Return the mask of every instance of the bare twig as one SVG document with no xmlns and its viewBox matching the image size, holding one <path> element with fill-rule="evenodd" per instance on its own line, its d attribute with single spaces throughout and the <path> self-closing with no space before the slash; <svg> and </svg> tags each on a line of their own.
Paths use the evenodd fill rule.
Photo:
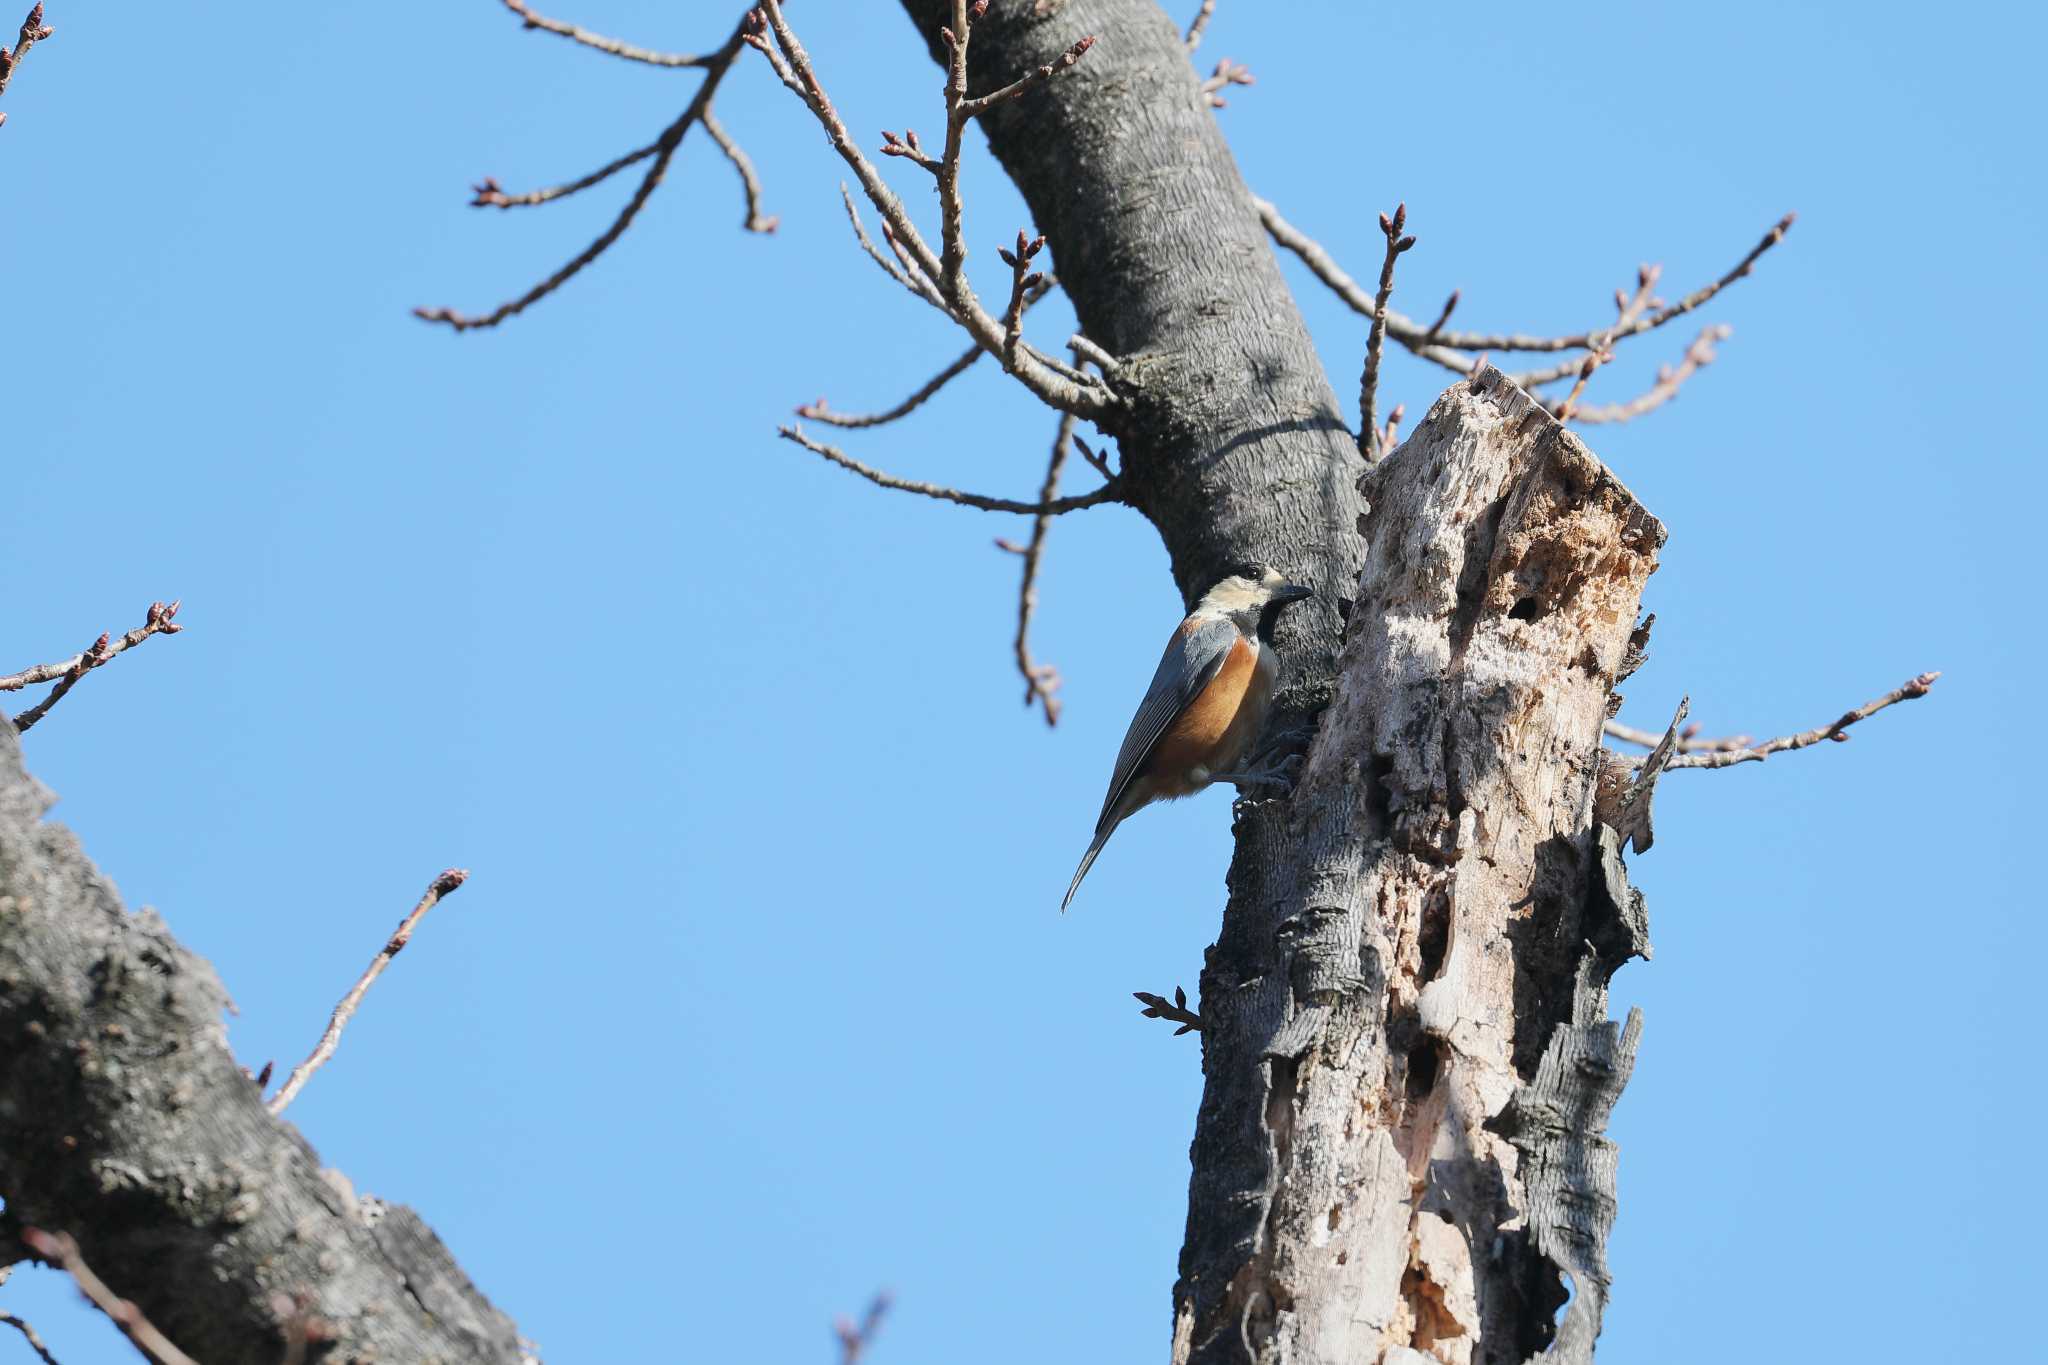
<svg viewBox="0 0 2048 1365">
<path fill-rule="evenodd" d="M 858 429 L 883 425 L 907 415 L 920 407 L 954 379 L 971 367 L 985 353 L 978 344 L 971 346 L 902 402 L 884 411 L 866 414 L 848 414 L 832 411 L 823 396 L 794 410 L 797 416 L 845 429 Z M 1038 282 L 1030 288 L 1022 303 L 1026 312 L 1055 286 L 1057 280 L 1049 275 L 1033 275 Z M 872 251 L 872 245 L 861 232 L 863 244 Z M 881 262 L 887 270 L 888 262 Z"/>
<path fill-rule="evenodd" d="M 935 253 L 918 232 L 906 209 L 853 139 L 818 78 L 810 58 L 790 26 L 778 0 L 763 0 L 751 14 L 745 40 L 768 60 L 778 79 L 810 109 L 882 218 L 884 237 L 904 262 L 904 276 L 922 296 L 927 285 L 936 293 L 936 301 L 983 349 L 1001 356 L 1008 348 L 1016 359 L 1012 373 L 1036 396 L 1053 408 L 1093 420 L 1106 414 L 1118 401 L 1105 384 L 1083 380 L 1027 345 L 1006 346 L 1006 327 L 980 305 L 962 270 L 965 258 L 958 170 L 965 124 L 982 105 L 965 94 L 965 52 L 972 22 L 986 6 L 955 0 L 946 88 L 947 138 L 937 173 L 942 224 L 941 250 Z M 1017 91 L 1006 88 L 982 99 L 1012 98 Z"/>
<path fill-rule="evenodd" d="M 762 187 L 752 160 L 708 107 L 702 115 L 702 123 L 705 130 L 733 166 L 741 181 L 745 209 L 744 230 L 765 234 L 776 232 L 780 216 L 763 214 L 761 210 Z"/>
<path fill-rule="evenodd" d="M 1438 316 L 1424 335 L 1424 341 L 1434 341 L 1453 313 L 1461 297 L 1461 291 L 1455 288 L 1447 298 Z"/>
<path fill-rule="evenodd" d="M 44 22 L 44 6 L 37 0 L 21 25 L 15 47 L 11 50 L 0 45 L 0 94 L 4 94 L 20 62 L 37 42 L 45 40 L 53 35 L 54 30 Z M 5 125 L 6 113 L 0 112 L 0 125 Z"/>
<path fill-rule="evenodd" d="M 1173 1001 L 1169 1002 L 1162 996 L 1142 991 L 1133 992 L 1134 996 L 1147 1007 L 1140 1012 L 1143 1018 L 1161 1018 L 1181 1024 L 1175 1031 L 1174 1037 L 1204 1028 L 1204 1022 L 1199 1014 L 1186 1008 L 1186 994 L 1183 988 L 1176 987 Z"/>
<path fill-rule="evenodd" d="M 1590 329 L 1584 333 L 1544 337 L 1517 333 L 1497 334 L 1470 332 L 1448 332 L 1436 337 L 1441 343 L 1461 350 L 1558 351 L 1585 349 L 1602 332 L 1612 331 L 1611 340 L 1621 340 L 1658 328 L 1699 308 L 1728 286 L 1748 276 L 1761 256 L 1782 241 L 1796 220 L 1796 214 L 1788 213 L 1769 229 L 1744 258 L 1724 274 L 1675 302 L 1641 316 L 1623 329 Z M 1405 343 L 1409 334 L 1419 340 L 1422 330 L 1411 321 L 1397 316 L 1390 320 L 1390 332 Z"/>
<path fill-rule="evenodd" d="M 943 311 L 943 303 L 927 288 L 911 277 L 900 263 L 892 261 L 881 253 L 867 233 L 849 189 L 845 182 L 841 182 L 840 189 L 851 227 L 861 248 L 885 273 L 915 295 Z M 883 226 L 886 235 L 887 224 L 885 219 Z"/>
<path fill-rule="evenodd" d="M 1202 0 L 1199 10 L 1189 25 L 1185 38 L 1187 49 L 1191 55 L 1200 45 L 1206 28 L 1212 19 L 1217 0 Z"/>
<path fill-rule="evenodd" d="M 1805 748 L 1826 741 L 1847 742 L 1849 727 L 1897 703 L 1926 696 L 1941 675 L 1939 671 L 1930 671 L 1916 676 L 1885 695 L 1845 713 L 1826 726 L 1776 738 L 1740 749 L 1700 751 L 1682 754 L 1669 760 L 1668 768 L 1720 768 L 1751 761 L 1763 761 L 1773 754 Z"/>
<path fill-rule="evenodd" d="M 57 680 L 57 686 L 40 703 L 16 716 L 12 722 L 18 732 L 26 732 L 48 713 L 88 672 L 154 635 L 178 633 L 184 628 L 174 620 L 181 603 L 176 600 L 168 604 L 158 601 L 150 604 L 144 624 L 116 638 L 104 633 L 93 644 L 79 654 L 55 663 L 39 665 L 12 675 L 0 676 L 0 691 L 13 691 L 47 681 Z"/>
<path fill-rule="evenodd" d="M 1073 436 L 1073 444 L 1087 462 L 1106 480 L 1112 480 L 1116 477 L 1105 458 L 1099 454 L 1083 439 L 1078 434 Z"/>
<path fill-rule="evenodd" d="M 717 61 L 716 57 L 668 53 L 642 48 L 586 30 L 578 26 L 538 14 L 521 0 L 500 0 L 506 8 L 522 19 L 525 28 L 542 30 L 562 36 L 580 44 L 621 59 L 667 68 L 695 68 L 711 66 Z"/>
<path fill-rule="evenodd" d="M 1200 88 L 1208 105 L 1213 108 L 1227 107 L 1227 102 L 1220 92 L 1226 87 L 1232 85 L 1251 85 L 1257 82 L 1249 68 L 1228 58 L 1221 58 L 1217 63 L 1211 75 L 1202 81 Z"/>
<path fill-rule="evenodd" d="M 1694 724 L 1678 732 L 1676 746 L 1680 753 L 1725 751 L 1747 749 L 1755 743 L 1754 737 L 1746 734 L 1722 737 L 1699 738 L 1701 726 Z M 1604 723 L 1603 732 L 1607 737 L 1646 748 L 1654 748 L 1663 741 L 1663 734 L 1645 730 L 1613 720 Z"/>
<path fill-rule="evenodd" d="M 685 110 L 652 143 L 652 163 L 631 198 L 607 229 L 578 255 L 523 294 L 482 315 L 469 316 L 448 308 L 415 308 L 413 313 L 423 321 L 443 323 L 459 332 L 495 326 L 552 293 L 610 248 L 627 230 L 663 180 L 667 168 L 690 128 L 708 114 L 714 94 L 741 49 L 745 22 L 712 56 L 684 64 L 704 66 L 705 76 Z M 637 152 L 598 173 L 599 179 L 642 157 Z M 512 0 L 500 0 L 518 12 L 526 12 Z"/>
<path fill-rule="evenodd" d="M 1382 457 L 1381 434 L 1375 411 L 1377 381 L 1396 260 L 1398 256 L 1414 246 L 1416 237 L 1401 235 L 1405 224 L 1405 204 L 1399 203 L 1391 218 L 1383 212 L 1378 218 L 1385 240 L 1385 250 L 1361 380 L 1360 400 L 1361 424 L 1356 443 L 1361 456 L 1370 463 Z"/>
<path fill-rule="evenodd" d="M 22 1334 L 30 1347 L 45 1365 L 60 1365 L 33 1326 L 19 1316 L 8 1313 L 0 1313 L 0 1323 L 12 1327 Z"/>
<path fill-rule="evenodd" d="M 599 184 L 617 172 L 660 152 L 662 143 L 658 140 L 611 161 L 601 168 L 573 181 L 519 194 L 508 194 L 494 177 L 486 177 L 473 187 L 472 207 L 495 207 L 501 209 L 545 204 Z"/>
<path fill-rule="evenodd" d="M 1625 402 L 1577 409 L 1570 419 L 1585 424 L 1625 422 L 1655 410 L 1676 396 L 1681 386 L 1699 369 L 1711 364 L 1716 358 L 1715 343 L 1726 340 L 1733 332 L 1726 324 L 1711 324 L 1704 329 L 1688 348 L 1678 366 L 1661 366 L 1656 382 L 1641 395 Z"/>
<path fill-rule="evenodd" d="M 983 96 L 961 100 L 956 109 L 956 115 L 964 121 L 978 117 L 999 105 L 1019 97 L 1073 66 L 1090 50 L 1096 40 L 1092 34 L 1078 40 L 1050 63 L 1036 68 L 1017 80 Z"/>
<path fill-rule="evenodd" d="M 1032 239 L 1021 228 L 1017 235 L 1015 251 L 999 249 L 998 255 L 1012 268 L 1012 288 L 1004 316 L 1004 338 L 1002 358 L 1006 370 L 1015 371 L 1017 348 L 1021 339 L 1022 318 L 1032 294 L 1045 283 L 1043 274 L 1031 270 L 1031 263 L 1043 248 L 1046 240 L 1042 234 Z"/>
<path fill-rule="evenodd" d="M 858 1324 L 849 1318 L 842 1317 L 837 1320 L 834 1330 L 841 1349 L 841 1365 L 857 1365 L 876 1338 L 893 1301 L 892 1295 L 886 1289 L 875 1294 Z"/>
<path fill-rule="evenodd" d="M 1445 330 L 1456 295 L 1435 322 L 1426 326 L 1392 309 L 1387 314 L 1387 334 L 1413 354 L 1461 374 L 1476 373 L 1476 361 L 1465 352 L 1490 351 L 1555 352 L 1588 349 L 1597 338 L 1606 337 L 1610 344 L 1655 329 L 1704 305 L 1723 289 L 1750 274 L 1759 258 L 1783 239 L 1796 218 L 1788 213 L 1727 273 L 1674 303 L 1638 317 L 1628 324 L 1558 336 Z M 1342 269 L 1321 245 L 1284 218 L 1270 201 L 1254 200 L 1273 242 L 1296 255 L 1318 278 L 1356 312 L 1369 318 L 1374 314 L 1374 296 Z M 1573 359 L 1554 366 L 1511 375 L 1525 389 L 1573 375 L 1582 368 L 1583 360 Z"/>
<path fill-rule="evenodd" d="M 68 1234 L 50 1232 L 34 1227 L 22 1229 L 21 1240 L 39 1257 L 68 1271 L 87 1300 L 102 1311 L 146 1358 L 158 1365 L 197 1365 L 196 1361 L 177 1348 L 148 1319 L 135 1304 L 120 1297 L 95 1274 L 83 1258 L 75 1240 Z"/>
<path fill-rule="evenodd" d="M 315 1072 L 334 1055 L 340 1036 L 373 983 L 405 947 L 419 922 L 440 900 L 464 884 L 469 873 L 460 869 L 449 869 L 436 877 L 353 987 L 340 1000 L 325 1031 L 311 1054 L 289 1073 L 276 1095 L 267 1103 L 271 1114 L 281 1114 Z"/>
<path fill-rule="evenodd" d="M 1405 405 L 1397 403 L 1390 413 L 1384 428 L 1378 435 L 1380 459 L 1392 453 L 1398 443 L 1399 429 L 1405 413 Z"/>
<path fill-rule="evenodd" d="M 1034 517 L 1031 538 L 1023 547 L 1002 539 L 996 540 L 999 547 L 1020 555 L 1023 562 L 1014 650 L 1017 666 L 1025 682 L 1024 705 L 1041 704 L 1048 727 L 1057 725 L 1062 705 L 1056 695 L 1062 681 L 1057 667 L 1035 661 L 1029 646 L 1029 630 L 1038 603 L 1037 580 L 1053 515 L 1042 511 Z M 1074 442 L 1076 419 L 1070 414 L 1061 414 L 1040 496 L 1041 506 L 1053 502 L 1065 462 Z"/>
<path fill-rule="evenodd" d="M 842 414 L 830 410 L 823 397 L 795 409 L 797 416 L 845 429 L 855 429 L 879 426 L 896 420 L 915 410 L 937 393 L 949 382 L 971 367 L 985 352 L 977 345 L 973 345 L 902 402 L 885 411 L 868 414 Z"/>
<path fill-rule="evenodd" d="M 1661 302 L 1654 297 L 1654 287 L 1661 275 L 1661 266 L 1645 264 L 1638 267 L 1637 291 L 1631 296 L 1620 290 L 1615 293 L 1618 320 L 1607 332 L 1589 339 L 1586 355 L 1578 370 L 1577 378 L 1567 397 L 1551 410 L 1561 422 L 1570 421 L 1593 373 L 1602 365 L 1612 360 L 1614 340 L 1619 333 L 1639 320 L 1649 308 Z"/>
<path fill-rule="evenodd" d="M 862 463 L 835 447 L 813 440 L 800 429 L 786 426 L 777 429 L 782 437 L 882 487 L 956 503 L 982 510 L 1030 515 L 1059 515 L 1116 500 L 1120 492 L 1119 484 L 1114 479 L 1088 494 L 1036 502 L 1024 502 L 976 494 L 925 482 L 900 478 Z"/>
<path fill-rule="evenodd" d="M 1075 333 L 1069 340 L 1069 346 L 1079 358 L 1093 364 L 1106 373 L 1113 373 L 1120 368 L 1119 361 L 1104 348 L 1082 333 Z"/>
</svg>

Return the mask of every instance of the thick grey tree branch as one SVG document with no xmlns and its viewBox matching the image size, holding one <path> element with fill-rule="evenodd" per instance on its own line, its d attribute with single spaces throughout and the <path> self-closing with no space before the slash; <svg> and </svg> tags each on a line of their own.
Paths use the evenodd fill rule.
<svg viewBox="0 0 2048 1365">
<path fill-rule="evenodd" d="M 356 1196 L 291 1127 L 271 1117 L 227 1046 L 222 1018 L 228 999 L 209 966 L 177 943 L 153 911 L 131 915 L 67 829 L 41 820 L 52 797 L 23 771 L 16 733 L 0 725 L 0 1192 L 10 1221 L 74 1237 L 97 1275 L 192 1356 L 210 1362 L 278 1360 L 291 1316 L 310 1311 L 333 1329 L 330 1360 L 517 1362 L 527 1358 L 512 1322 L 490 1304 L 411 1209 Z"/>
</svg>

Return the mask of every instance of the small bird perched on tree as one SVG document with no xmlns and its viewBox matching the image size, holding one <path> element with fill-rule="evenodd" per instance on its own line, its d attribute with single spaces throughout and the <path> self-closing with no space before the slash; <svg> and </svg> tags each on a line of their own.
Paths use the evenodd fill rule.
<svg viewBox="0 0 2048 1365">
<path fill-rule="evenodd" d="M 1314 595 L 1265 565 L 1249 564 L 1233 568 L 1204 595 L 1174 633 L 1119 752 L 1095 833 L 1062 903 L 1063 912 L 1107 840 L 1122 821 L 1151 802 L 1188 796 L 1217 780 L 1285 784 L 1277 772 L 1237 772 L 1261 731 L 1280 674 L 1271 634 L 1284 607 Z"/>
</svg>

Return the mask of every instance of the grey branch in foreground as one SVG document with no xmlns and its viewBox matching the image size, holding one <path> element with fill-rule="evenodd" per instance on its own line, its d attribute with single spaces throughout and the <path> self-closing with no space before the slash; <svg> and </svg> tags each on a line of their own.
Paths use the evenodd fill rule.
<svg viewBox="0 0 2048 1365">
<path fill-rule="evenodd" d="M 439 901 L 461 887 L 469 875 L 465 869 L 449 869 L 438 875 L 352 988 L 345 994 L 333 1012 L 328 1025 L 312 1052 L 290 1073 L 268 1105 L 271 1114 L 281 1114 L 315 1072 L 333 1056 L 342 1033 L 371 986 L 409 942 L 420 921 Z"/>
<path fill-rule="evenodd" d="M 185 628 L 174 621 L 181 602 L 164 603 L 159 601 L 150 604 L 144 624 L 116 638 L 103 633 L 94 644 L 78 654 L 54 663 L 35 666 L 12 675 L 0 676 L 0 691 L 14 691 L 43 682 L 57 680 L 57 686 L 38 704 L 14 717 L 12 724 L 15 731 L 26 732 L 48 713 L 87 673 L 154 635 L 179 633 Z"/>
<path fill-rule="evenodd" d="M 41 819 L 53 797 L 25 773 L 15 732 L 0 725 L 0 982 L 0 1197 L 15 1224 L 63 1230 L 77 1240 L 96 1275 L 196 1359 L 211 1362 L 278 1360 L 301 1316 L 314 1313 L 332 1334 L 331 1358 L 517 1364 L 530 1359 L 513 1324 L 477 1290 L 429 1228 L 409 1208 L 357 1196 L 294 1129 L 273 1117 L 227 1045 L 223 1017 L 228 997 L 208 964 L 179 944 L 153 910 L 131 915 L 67 829 Z M 280 1311 L 279 1293 L 293 1295 L 291 1313 Z"/>
</svg>

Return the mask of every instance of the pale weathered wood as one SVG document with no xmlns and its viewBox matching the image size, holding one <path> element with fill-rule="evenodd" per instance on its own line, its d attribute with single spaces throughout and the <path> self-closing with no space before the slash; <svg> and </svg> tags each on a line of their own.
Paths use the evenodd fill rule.
<svg viewBox="0 0 2048 1365">
<path fill-rule="evenodd" d="M 1601 1218 L 1572 1250 L 1548 1210 L 1580 1189 L 1552 1171 L 1533 1200 L 1524 1165 L 1577 1169 L 1612 1154 L 1597 1134 L 1613 1095 L 1567 1093 L 1542 1068 L 1547 1051 L 1578 1058 L 1601 1048 L 1608 960 L 1586 940 L 1620 942 L 1591 812 L 1602 727 L 1664 529 L 1582 445 L 1496 370 L 1447 391 L 1404 446 L 1363 478 L 1365 560 L 1333 701 L 1292 798 L 1242 805 L 1231 903 L 1202 980 L 1205 1087 L 1177 1305 L 1175 1361 L 1380 1362 L 1516 1362 L 1547 1347 L 1563 1296 L 1560 1268 L 1604 1286 Z M 1523 1139 L 1535 1162 L 1496 1123 L 1520 1092 Z M 1617 1037 L 1601 1049 L 1617 1095 L 1629 1051 Z M 1585 1322 L 1568 1333 L 1590 1345 L 1600 1299 L 1581 1290 Z M 1543 1143 L 1557 1129 L 1581 1155 Z"/>
<path fill-rule="evenodd" d="M 280 1303 L 322 1320 L 332 1332 L 327 1361 L 519 1362 L 528 1358 L 512 1322 L 485 1299 L 411 1209 L 355 1197 L 290 1125 L 273 1118 L 227 1046 L 223 1017 L 228 998 L 209 966 L 177 943 L 153 911 L 130 915 L 66 828 L 41 820 L 52 798 L 22 769 L 19 737 L 0 725 L 0 1194 L 9 1226 L 35 1225 L 74 1236 L 92 1268 L 188 1354 L 207 1362 L 277 1360 L 285 1349 Z"/>
</svg>

